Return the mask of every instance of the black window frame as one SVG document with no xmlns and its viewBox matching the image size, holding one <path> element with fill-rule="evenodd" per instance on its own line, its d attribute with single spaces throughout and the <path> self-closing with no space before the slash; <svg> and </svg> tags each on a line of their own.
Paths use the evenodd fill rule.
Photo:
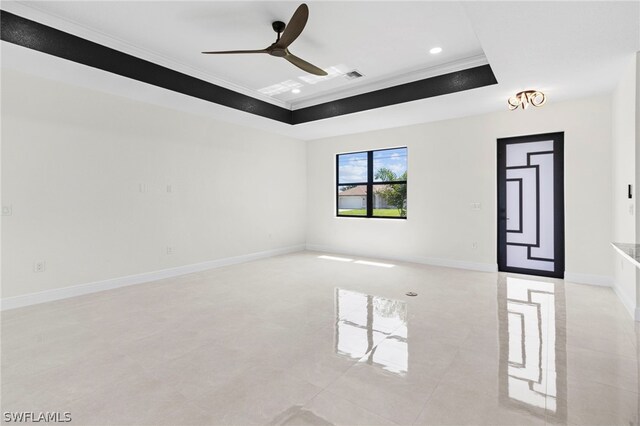
<svg viewBox="0 0 640 426">
<path fill-rule="evenodd" d="M 347 152 L 336 154 L 336 185 L 335 187 L 336 217 L 355 218 L 395 219 L 407 220 L 408 214 L 408 208 L 405 217 L 397 216 L 373 216 L 373 186 L 377 185 L 400 184 L 406 185 L 408 190 L 408 180 L 404 180 L 377 182 L 374 181 L 374 172 L 373 168 L 374 156 L 374 152 L 389 151 L 387 150 L 405 149 L 407 152 L 407 170 L 408 168 L 408 146 L 400 146 L 398 147 L 361 151 Z M 367 190 L 366 197 L 366 215 L 352 215 L 340 214 L 339 207 L 339 188 L 346 185 L 361 186 L 366 186 Z M 339 157 L 343 155 L 362 154 L 367 153 L 367 182 L 358 182 L 340 183 L 339 164 Z"/>
</svg>

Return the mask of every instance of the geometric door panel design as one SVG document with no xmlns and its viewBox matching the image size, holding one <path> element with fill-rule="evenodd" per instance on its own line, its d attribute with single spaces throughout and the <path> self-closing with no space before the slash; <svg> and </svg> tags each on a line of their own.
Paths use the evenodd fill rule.
<svg viewBox="0 0 640 426">
<path fill-rule="evenodd" d="M 563 155 L 562 150 L 562 133 L 503 139 L 498 140 L 498 206 L 499 210 L 498 237 L 499 264 L 500 270 L 558 277 L 562 277 L 564 269 L 564 229 L 562 170 Z"/>
</svg>

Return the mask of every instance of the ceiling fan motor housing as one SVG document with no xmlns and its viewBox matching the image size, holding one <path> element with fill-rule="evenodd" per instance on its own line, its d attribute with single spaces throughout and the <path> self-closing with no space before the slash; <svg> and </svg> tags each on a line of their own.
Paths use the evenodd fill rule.
<svg viewBox="0 0 640 426">
<path fill-rule="evenodd" d="M 272 23 L 272 27 L 274 31 L 280 34 L 281 33 L 284 31 L 285 27 L 286 26 L 284 22 L 280 21 L 275 21 L 273 22 Z"/>
<path fill-rule="evenodd" d="M 276 42 L 271 46 L 274 46 L 280 39 L 280 34 L 284 31 L 286 24 L 281 21 L 275 21 L 271 23 L 274 30 L 278 35 Z M 276 48 L 271 49 L 268 53 L 273 56 L 279 57 L 283 57 L 287 56 L 288 52 L 287 52 L 286 48 Z"/>
</svg>

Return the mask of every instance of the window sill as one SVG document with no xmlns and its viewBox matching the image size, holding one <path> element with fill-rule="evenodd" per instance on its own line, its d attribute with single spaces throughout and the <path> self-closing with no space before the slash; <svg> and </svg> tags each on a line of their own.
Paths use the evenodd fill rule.
<svg viewBox="0 0 640 426">
<path fill-rule="evenodd" d="M 358 216 L 336 215 L 335 214 L 334 218 L 339 219 L 367 219 L 382 220 L 401 221 L 405 221 L 409 219 L 406 217 L 374 217 Z"/>
</svg>

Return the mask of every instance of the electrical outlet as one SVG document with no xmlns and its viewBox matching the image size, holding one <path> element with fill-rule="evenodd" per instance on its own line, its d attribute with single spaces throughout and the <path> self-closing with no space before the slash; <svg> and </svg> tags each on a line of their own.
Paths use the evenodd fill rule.
<svg viewBox="0 0 640 426">
<path fill-rule="evenodd" d="M 166 186 L 166 192 L 168 193 L 172 193 L 173 191 L 172 184 L 171 186 L 170 184 Z"/>
<path fill-rule="evenodd" d="M 11 216 L 12 214 L 12 206 L 10 205 L 3 205 L 2 208 L 2 216 Z"/>
<path fill-rule="evenodd" d="M 143 183 L 140 183 L 139 186 L 139 192 L 142 193 L 146 193 L 147 191 L 147 185 Z"/>
<path fill-rule="evenodd" d="M 481 203 L 476 202 L 472 202 L 474 203 L 471 203 L 471 209 L 474 210 L 481 210 Z"/>
<path fill-rule="evenodd" d="M 34 266 L 33 268 L 35 273 L 44 272 L 46 268 L 46 264 L 45 261 L 36 261 L 35 263 L 34 261 Z"/>
<path fill-rule="evenodd" d="M 167 255 L 171 255 L 174 254 L 174 247 L 170 246 L 168 246 L 167 245 L 166 250 Z"/>
<path fill-rule="evenodd" d="M 475 249 L 479 248 L 478 247 L 478 243 L 477 242 L 473 242 L 472 244 L 472 248 Z"/>
</svg>

